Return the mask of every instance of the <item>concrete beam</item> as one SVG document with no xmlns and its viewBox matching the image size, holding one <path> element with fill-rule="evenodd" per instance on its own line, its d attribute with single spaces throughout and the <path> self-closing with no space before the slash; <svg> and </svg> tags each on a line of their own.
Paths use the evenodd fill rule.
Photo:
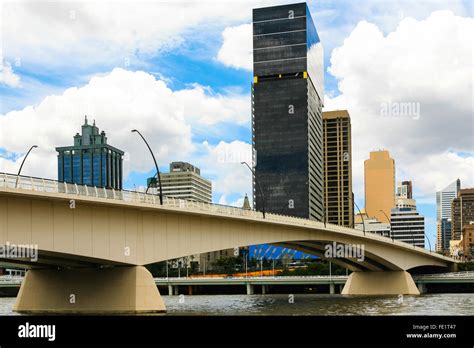
<svg viewBox="0 0 474 348">
<path fill-rule="evenodd" d="M 27 313 L 88 313 L 101 314 L 124 313 L 148 313 L 165 312 L 166 308 L 150 272 L 144 266 L 133 266 L 131 267 L 122 267 L 94 269 L 40 270 L 28 270 L 22 284 L 13 311 Z"/>
<path fill-rule="evenodd" d="M 405 271 L 381 271 L 379 272 L 352 272 L 347 281 L 341 294 L 346 295 L 396 295 L 400 294 L 419 295 L 420 293 L 409 273 Z"/>
</svg>

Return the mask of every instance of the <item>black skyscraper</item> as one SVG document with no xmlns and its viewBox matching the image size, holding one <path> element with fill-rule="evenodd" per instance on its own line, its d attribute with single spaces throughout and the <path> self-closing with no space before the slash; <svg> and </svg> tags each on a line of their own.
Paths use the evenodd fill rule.
<svg viewBox="0 0 474 348">
<path fill-rule="evenodd" d="M 323 220 L 323 168 L 322 119 L 323 93 L 323 49 L 306 3 L 253 9 L 253 44 L 254 78 L 252 89 L 252 120 L 255 175 L 254 182 L 254 201 L 258 211 L 262 206 L 261 197 L 256 189 L 256 178 L 264 191 L 266 211 L 319 220 Z"/>
</svg>

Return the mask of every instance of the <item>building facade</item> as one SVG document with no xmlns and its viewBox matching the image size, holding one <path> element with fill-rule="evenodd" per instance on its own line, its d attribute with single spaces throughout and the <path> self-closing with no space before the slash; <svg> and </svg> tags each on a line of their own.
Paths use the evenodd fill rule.
<svg viewBox="0 0 474 348">
<path fill-rule="evenodd" d="M 352 186 L 352 159 L 351 136 L 351 123 L 349 114 L 347 110 L 340 110 L 336 111 L 323 112 L 323 152 L 324 174 L 324 200 L 325 220 L 329 223 L 351 227 L 354 227 L 354 216 Z"/>
<path fill-rule="evenodd" d="M 123 159 L 124 152 L 114 147 L 107 144 L 107 138 L 104 131 L 100 132 L 94 121 L 93 125 L 89 125 L 86 115 L 81 134 L 77 133 L 74 137 L 74 146 L 57 147 L 58 157 L 58 181 L 62 182 L 121 190 L 123 181 Z"/>
<path fill-rule="evenodd" d="M 353 228 L 363 231 L 377 234 L 386 237 L 390 237 L 391 228 L 389 223 L 382 223 L 377 220 L 373 218 L 365 218 L 365 216 L 362 224 L 362 220 L 359 221 L 355 223 L 355 227 Z"/>
<path fill-rule="evenodd" d="M 416 209 L 416 201 L 413 197 L 412 190 L 412 182 L 410 181 L 402 181 L 397 184 L 396 194 L 395 201 L 395 207 L 398 208 L 405 208 Z"/>
<path fill-rule="evenodd" d="M 452 231 L 452 239 L 457 240 L 461 239 L 462 229 L 465 225 L 469 224 L 474 221 L 474 188 L 467 189 L 460 189 L 458 197 L 452 200 L 451 209 Z"/>
<path fill-rule="evenodd" d="M 265 211 L 319 220 L 323 220 L 323 131 L 322 112 L 324 91 L 323 86 L 324 63 L 322 46 L 306 2 L 288 5 L 253 9 L 253 58 L 254 78 L 252 86 L 252 141 L 255 172 L 253 180 L 253 201 L 257 210 L 263 210 L 262 198 L 257 189 L 257 180 L 264 192 Z"/>
<path fill-rule="evenodd" d="M 391 237 L 396 240 L 398 240 L 424 248 L 425 246 L 425 230 L 424 217 L 415 210 L 410 208 L 395 208 L 391 210 L 390 220 L 391 232 Z"/>
<path fill-rule="evenodd" d="M 412 191 L 413 191 L 412 186 L 412 182 L 410 181 L 402 181 L 397 184 L 397 189 L 396 196 L 399 198 L 404 198 L 411 199 L 413 198 Z"/>
<path fill-rule="evenodd" d="M 186 162 L 172 162 L 170 165 L 170 169 L 169 173 L 161 173 L 160 177 L 161 177 L 163 196 L 173 197 L 179 199 L 199 201 L 208 203 L 212 203 L 212 182 L 204 178 L 200 174 L 200 169 Z M 148 178 L 147 184 L 150 188 L 152 193 L 158 194 L 158 186 L 156 180 L 156 176 L 152 178 Z"/>
<path fill-rule="evenodd" d="M 472 222 L 472 223 L 464 225 L 462 231 L 462 236 L 463 256 L 468 260 L 472 260 L 474 257 L 474 222 Z"/>
<path fill-rule="evenodd" d="M 448 254 L 449 252 L 449 243 L 452 238 L 451 234 L 452 232 L 452 228 L 451 219 L 443 218 L 439 221 L 437 221 L 437 234 L 436 251 L 439 253 L 444 254 Z"/>
<path fill-rule="evenodd" d="M 378 221 L 388 223 L 391 210 L 395 205 L 395 161 L 391 158 L 388 151 L 380 151 L 370 152 L 370 156 L 368 160 L 365 160 L 364 165 L 365 197 L 365 210 L 368 216 L 378 219 Z"/>
<path fill-rule="evenodd" d="M 443 189 L 436 192 L 437 216 L 437 240 L 436 251 L 442 253 L 449 254 L 449 243 L 452 238 L 452 234 L 451 207 L 453 199 L 457 198 L 461 184 L 459 178 Z"/>
</svg>

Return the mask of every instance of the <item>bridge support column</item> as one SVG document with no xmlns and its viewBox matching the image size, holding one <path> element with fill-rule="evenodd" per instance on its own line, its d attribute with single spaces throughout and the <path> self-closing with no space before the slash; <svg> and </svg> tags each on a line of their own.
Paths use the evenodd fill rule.
<svg viewBox="0 0 474 348">
<path fill-rule="evenodd" d="M 418 295 L 420 294 L 410 274 L 405 271 L 369 271 L 365 272 L 352 272 L 346 282 L 343 290 L 341 294 L 346 295 L 395 295 L 399 294 Z"/>
<path fill-rule="evenodd" d="M 246 285 L 247 291 L 247 295 L 253 295 L 254 293 L 254 289 L 252 284 L 248 283 Z"/>
<path fill-rule="evenodd" d="M 329 285 L 330 289 L 330 294 L 335 294 L 335 285 L 334 283 L 330 283 Z"/>
<path fill-rule="evenodd" d="M 168 287 L 168 294 L 169 296 L 173 296 L 173 285 L 169 284 Z"/>
<path fill-rule="evenodd" d="M 17 312 L 32 313 L 94 313 L 98 314 L 129 313 L 147 313 L 166 312 L 166 308 L 151 274 L 145 267 L 141 266 L 121 267 L 89 269 L 31 270 L 27 272 L 17 297 L 13 310 Z"/>
<path fill-rule="evenodd" d="M 420 293 L 421 294 L 427 293 L 426 292 L 426 284 L 424 283 L 418 283 L 417 286 Z"/>
<path fill-rule="evenodd" d="M 266 293 L 266 285 L 262 285 L 262 295 L 265 295 Z"/>
</svg>

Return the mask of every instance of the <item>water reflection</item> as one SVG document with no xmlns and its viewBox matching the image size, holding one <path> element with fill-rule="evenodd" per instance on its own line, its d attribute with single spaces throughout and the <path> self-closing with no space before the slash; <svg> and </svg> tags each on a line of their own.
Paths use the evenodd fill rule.
<svg viewBox="0 0 474 348">
<path fill-rule="evenodd" d="M 339 295 L 307 294 L 294 294 L 294 304 L 289 299 L 289 295 L 197 295 L 181 297 L 181 303 L 179 296 L 163 296 L 168 311 L 166 315 L 472 315 L 474 311 L 474 296 L 470 294 L 427 294 L 419 296 L 404 296 L 400 304 L 398 296 L 372 297 L 348 297 Z M 0 315 L 19 315 L 11 311 L 16 298 L 0 298 Z"/>
</svg>

